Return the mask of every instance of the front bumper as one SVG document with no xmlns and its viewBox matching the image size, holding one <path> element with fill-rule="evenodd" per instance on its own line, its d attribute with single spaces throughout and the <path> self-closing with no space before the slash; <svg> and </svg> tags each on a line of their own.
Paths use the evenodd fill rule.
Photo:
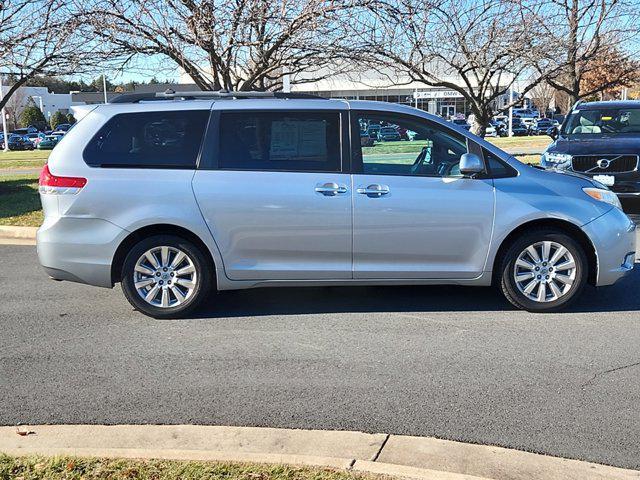
<svg viewBox="0 0 640 480">
<path fill-rule="evenodd" d="M 628 274 L 634 267 L 636 247 L 636 227 L 634 222 L 618 208 L 612 208 L 608 213 L 581 227 L 591 240 L 596 252 L 598 268 L 596 282 L 596 286 L 602 286 L 611 285 Z"/>
<path fill-rule="evenodd" d="M 66 280 L 109 288 L 113 286 L 111 275 L 111 265 L 116 249 L 129 232 L 105 220 L 90 218 L 62 217 L 47 218 L 37 233 L 37 251 L 40 262 L 49 276 L 57 280 Z"/>
</svg>

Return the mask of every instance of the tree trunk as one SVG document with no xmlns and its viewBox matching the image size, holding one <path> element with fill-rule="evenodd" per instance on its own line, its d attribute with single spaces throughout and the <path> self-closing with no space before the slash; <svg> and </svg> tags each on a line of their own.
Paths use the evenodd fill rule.
<svg viewBox="0 0 640 480">
<path fill-rule="evenodd" d="M 483 138 L 490 123 L 492 112 L 489 106 L 483 106 L 481 107 L 471 108 L 474 115 L 474 120 L 471 126 L 471 132 Z"/>
</svg>

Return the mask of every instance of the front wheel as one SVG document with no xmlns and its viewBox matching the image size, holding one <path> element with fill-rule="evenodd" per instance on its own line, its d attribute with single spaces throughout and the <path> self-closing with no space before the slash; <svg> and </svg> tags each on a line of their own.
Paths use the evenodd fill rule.
<svg viewBox="0 0 640 480">
<path fill-rule="evenodd" d="M 588 263 L 583 247 L 564 232 L 550 229 L 542 229 L 521 236 L 512 244 L 504 255 L 499 273 L 501 289 L 507 299 L 516 307 L 533 312 L 553 312 L 566 307 L 580 295 L 586 283 L 588 275 Z"/>
<path fill-rule="evenodd" d="M 180 237 L 169 235 L 157 235 L 143 240 L 133 246 L 125 259 L 122 270 L 122 288 L 126 298 L 134 308 L 147 315 L 156 318 L 172 318 L 184 316 L 195 308 L 208 296 L 212 285 L 213 269 L 204 253 L 194 244 Z"/>
</svg>

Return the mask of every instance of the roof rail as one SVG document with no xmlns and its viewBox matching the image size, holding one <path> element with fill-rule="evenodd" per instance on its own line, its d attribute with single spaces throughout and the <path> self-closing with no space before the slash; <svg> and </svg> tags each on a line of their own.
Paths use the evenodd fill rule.
<svg viewBox="0 0 640 480">
<path fill-rule="evenodd" d="M 126 94 L 122 94 L 110 100 L 109 103 L 113 104 L 128 103 L 137 103 L 141 101 L 145 101 L 162 100 L 162 98 L 157 98 L 154 94 L 150 93 L 128 93 Z"/>
<path fill-rule="evenodd" d="M 288 92 L 274 91 L 276 92 L 264 91 L 228 91 L 224 90 L 216 91 L 176 91 L 169 89 L 163 92 L 151 93 L 137 93 L 123 94 L 111 100 L 110 103 L 137 103 L 143 101 L 149 101 L 179 99 L 185 100 L 198 99 L 228 99 L 257 98 L 296 99 L 326 99 L 326 98 L 306 93 Z"/>
</svg>

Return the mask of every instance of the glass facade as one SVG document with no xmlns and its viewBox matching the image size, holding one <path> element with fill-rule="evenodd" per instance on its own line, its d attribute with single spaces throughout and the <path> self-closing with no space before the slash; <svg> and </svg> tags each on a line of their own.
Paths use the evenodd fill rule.
<svg viewBox="0 0 640 480">
<path fill-rule="evenodd" d="M 368 91 L 364 90 L 354 91 L 328 91 L 306 92 L 329 98 L 352 100 L 380 101 L 401 104 L 411 106 L 447 118 L 461 115 L 468 116 L 471 112 L 466 100 L 462 97 L 453 95 L 449 90 L 446 97 L 442 96 L 446 94 L 441 90 L 436 89 L 430 90 L 425 89 L 418 92 L 432 95 L 436 98 L 414 98 L 414 91 L 374 90 Z"/>
</svg>

